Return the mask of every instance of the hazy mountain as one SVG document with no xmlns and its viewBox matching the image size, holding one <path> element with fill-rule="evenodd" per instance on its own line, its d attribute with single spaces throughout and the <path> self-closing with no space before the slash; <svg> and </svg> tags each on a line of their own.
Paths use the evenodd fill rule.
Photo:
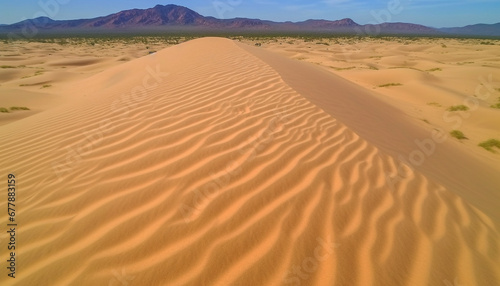
<svg viewBox="0 0 500 286">
<path fill-rule="evenodd" d="M 34 19 L 26 20 L 10 25 L 0 26 L 0 32 L 21 32 L 35 28 L 39 33 L 44 31 L 69 33 L 83 30 L 111 32 L 137 29 L 141 31 L 153 30 L 167 31 L 178 28 L 193 30 L 236 31 L 240 30 L 262 32 L 268 31 L 285 32 L 310 32 L 333 33 L 345 33 L 362 35 L 387 34 L 413 34 L 432 35 L 441 34 L 491 36 L 500 36 L 500 24 L 490 25 L 474 25 L 461 28 L 453 28 L 437 29 L 409 23 L 385 23 L 374 25 L 360 25 L 348 18 L 335 21 L 321 20 L 309 20 L 301 22 L 276 22 L 257 19 L 240 18 L 228 19 L 219 19 L 212 17 L 205 17 L 192 10 L 185 7 L 174 5 L 158 5 L 148 9 L 133 9 L 123 11 L 106 16 L 89 19 L 69 20 L 53 20 L 47 17 L 41 17 Z"/>
<path fill-rule="evenodd" d="M 495 24 L 479 24 L 466 26 L 464 27 L 446 28 L 438 29 L 444 33 L 453 34 L 463 35 L 480 36 L 500 36 L 500 22 Z"/>
</svg>

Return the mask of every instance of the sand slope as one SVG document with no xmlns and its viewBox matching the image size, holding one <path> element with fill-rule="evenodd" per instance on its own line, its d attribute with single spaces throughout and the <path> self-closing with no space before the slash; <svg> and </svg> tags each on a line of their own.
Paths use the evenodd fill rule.
<svg viewBox="0 0 500 286">
<path fill-rule="evenodd" d="M 205 37 L 106 70 L 74 86 L 76 101 L 0 126 L 1 174 L 12 172 L 18 175 L 19 271 L 15 280 L 0 276 L 1 285 L 449 285 L 495 285 L 500 283 L 500 238 L 497 217 L 489 204 L 483 210 L 480 201 L 470 202 L 461 195 L 467 188 L 457 190 L 417 169 L 406 169 L 396 184 L 389 184 L 387 177 L 402 168 L 386 146 L 360 136 L 353 122 L 344 122 L 334 116 L 335 110 L 309 100 L 266 62 L 229 40 Z M 6 248 L 1 248 L 1 257 L 7 257 Z M 1 221 L 6 221 L 6 214 L 2 212 Z"/>
</svg>

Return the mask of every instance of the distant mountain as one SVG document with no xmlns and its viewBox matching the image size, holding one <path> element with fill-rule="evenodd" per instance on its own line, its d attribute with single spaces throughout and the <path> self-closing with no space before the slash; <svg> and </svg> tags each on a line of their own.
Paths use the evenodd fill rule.
<svg viewBox="0 0 500 286">
<path fill-rule="evenodd" d="M 219 19 L 212 17 L 205 17 L 192 10 L 185 7 L 174 5 L 158 5 L 148 9 L 135 9 L 127 10 L 106 16 L 89 19 L 69 20 L 53 20 L 47 17 L 41 17 L 23 21 L 9 25 L 0 26 L 0 33 L 21 33 L 36 27 L 37 33 L 52 32 L 62 32 L 67 33 L 83 31 L 87 32 L 92 31 L 106 32 L 136 30 L 143 31 L 169 31 L 177 29 L 200 31 L 228 31 L 281 32 L 302 32 L 335 33 L 364 35 L 395 34 L 444 35 L 500 36 L 500 24 L 490 25 L 476 25 L 459 28 L 451 28 L 439 29 L 408 23 L 383 23 L 375 25 L 361 25 L 348 18 L 335 21 L 323 20 L 309 20 L 301 22 L 277 22 L 245 18 Z"/>
<path fill-rule="evenodd" d="M 360 25 L 353 21 L 352 19 L 347 18 L 345 19 L 335 21 L 321 20 L 306 20 L 308 21 L 294 23 L 295 25 L 308 28 L 321 29 L 325 29 L 346 28 L 352 28 L 360 26 Z"/>
<path fill-rule="evenodd" d="M 471 25 L 463 27 L 448 28 L 444 28 L 438 29 L 442 32 L 449 34 L 463 35 L 476 36 L 489 36 L 487 37 L 493 36 L 497 37 L 500 36 L 500 22 L 495 24 L 481 24 Z"/>
<path fill-rule="evenodd" d="M 158 5 L 153 8 L 143 10 L 141 9 L 135 9 L 123 11 L 103 17 L 91 19 L 84 23 L 82 23 L 82 27 L 103 27 L 107 28 L 128 27 L 154 26 L 171 25 L 206 25 L 214 21 L 204 17 L 192 10 L 181 6 L 171 5 L 161 6 L 163 5 Z"/>
</svg>

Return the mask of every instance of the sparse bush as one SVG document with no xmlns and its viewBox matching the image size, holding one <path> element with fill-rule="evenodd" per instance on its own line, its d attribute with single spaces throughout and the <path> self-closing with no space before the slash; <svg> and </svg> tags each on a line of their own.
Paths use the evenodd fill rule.
<svg viewBox="0 0 500 286">
<path fill-rule="evenodd" d="M 478 146 L 482 147 L 487 150 L 495 153 L 495 151 L 493 148 L 495 147 L 500 149 L 500 140 L 494 139 L 490 139 L 488 140 L 483 142 L 478 145 Z"/>
<path fill-rule="evenodd" d="M 46 84 L 41 87 L 43 88 L 47 88 L 53 86 L 49 84 Z"/>
<path fill-rule="evenodd" d="M 347 67 L 337 67 L 331 66 L 329 67 L 337 71 L 351 70 L 356 68 L 355 66 Z"/>
<path fill-rule="evenodd" d="M 449 111 L 466 111 L 470 109 L 467 106 L 463 105 L 455 105 L 457 106 L 452 106 L 447 109 Z"/>
<path fill-rule="evenodd" d="M 452 130 L 450 133 L 451 136 L 455 138 L 460 140 L 464 139 L 468 139 L 464 134 L 464 133 L 458 130 Z"/>
<path fill-rule="evenodd" d="M 15 68 L 15 66 L 5 65 L 4 65 L 0 66 L 0 67 L 4 69 L 11 68 Z"/>
<path fill-rule="evenodd" d="M 27 107 L 10 107 L 10 110 L 14 111 L 19 110 L 31 110 Z"/>
<path fill-rule="evenodd" d="M 489 107 L 493 108 L 500 109 L 500 103 L 496 103 L 498 104 L 494 104 Z"/>
<path fill-rule="evenodd" d="M 400 86 L 403 84 L 399 83 L 389 83 L 385 84 L 379 85 L 379 87 L 389 87 L 396 86 Z"/>
<path fill-rule="evenodd" d="M 7 108 L 1 107 L 0 108 L 0 112 L 3 113 L 9 113 L 9 110 Z"/>
<path fill-rule="evenodd" d="M 432 106 L 438 107 L 442 107 L 442 105 L 436 102 L 431 102 L 427 103 L 427 105 Z"/>
</svg>

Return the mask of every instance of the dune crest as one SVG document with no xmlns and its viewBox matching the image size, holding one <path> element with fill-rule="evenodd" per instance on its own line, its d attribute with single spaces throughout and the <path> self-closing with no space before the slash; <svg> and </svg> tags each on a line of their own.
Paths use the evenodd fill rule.
<svg viewBox="0 0 500 286">
<path fill-rule="evenodd" d="M 278 72 L 264 61 L 227 39 L 205 38 L 188 42 L 106 70 L 74 86 L 75 102 L 0 126 L 2 174 L 14 172 L 19 176 L 19 277 L 14 281 L 0 277 L 1 285 L 122 285 L 123 280 L 132 285 L 446 285 L 458 281 L 462 285 L 494 285 L 500 283 L 500 236 L 497 222 L 449 189 L 417 170 L 406 168 L 403 177 L 395 184 L 388 184 L 387 175 L 398 173 L 399 163 L 394 157 L 363 138 L 345 124 L 307 99 L 285 82 Z"/>
</svg>

